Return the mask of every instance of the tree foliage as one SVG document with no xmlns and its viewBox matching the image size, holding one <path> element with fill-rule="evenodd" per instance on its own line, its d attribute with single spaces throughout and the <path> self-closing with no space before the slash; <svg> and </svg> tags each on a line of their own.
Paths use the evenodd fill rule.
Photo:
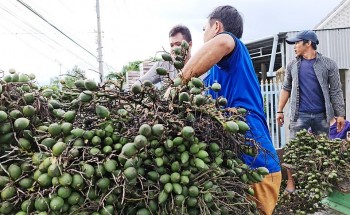
<svg viewBox="0 0 350 215">
<path fill-rule="evenodd" d="M 140 67 L 138 66 L 144 61 L 137 60 L 135 61 L 129 62 L 128 64 L 123 66 L 121 70 L 122 71 L 117 72 L 113 72 L 113 71 L 109 73 L 106 77 L 107 80 L 116 80 L 127 77 L 126 76 L 127 72 L 132 71 L 140 71 Z"/>
<path fill-rule="evenodd" d="M 68 70 L 66 74 L 61 75 L 61 77 L 57 77 L 51 78 L 50 83 L 51 88 L 55 86 L 59 88 L 60 86 L 60 82 L 64 82 L 66 87 L 73 88 L 75 87 L 74 82 L 77 80 L 82 79 L 86 79 L 86 72 L 77 66 L 75 66 L 70 70 Z"/>
</svg>

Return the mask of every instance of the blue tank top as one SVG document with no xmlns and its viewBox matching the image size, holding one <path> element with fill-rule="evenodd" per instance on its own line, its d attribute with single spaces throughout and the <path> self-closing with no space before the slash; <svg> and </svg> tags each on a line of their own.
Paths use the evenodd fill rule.
<svg viewBox="0 0 350 215">
<path fill-rule="evenodd" d="M 270 173 L 281 171 L 280 170 L 279 160 L 275 149 L 272 143 L 270 135 L 266 121 L 266 117 L 263 110 L 263 100 L 258 82 L 249 53 L 245 45 L 237 38 L 229 32 L 222 32 L 232 36 L 235 41 L 235 47 L 232 53 L 226 56 L 210 69 L 208 75 L 204 81 L 207 86 L 211 86 L 213 83 L 217 82 L 221 84 L 221 89 L 219 92 L 209 91 L 213 98 L 216 98 L 222 96 L 228 100 L 227 107 L 243 107 L 248 111 L 246 117 L 247 123 L 250 127 L 250 131 L 246 133 L 246 137 L 255 139 L 265 150 L 265 152 L 259 151 L 258 156 L 254 157 L 246 155 L 243 155 L 243 161 L 252 168 L 262 167 L 263 166 L 269 169 Z"/>
</svg>

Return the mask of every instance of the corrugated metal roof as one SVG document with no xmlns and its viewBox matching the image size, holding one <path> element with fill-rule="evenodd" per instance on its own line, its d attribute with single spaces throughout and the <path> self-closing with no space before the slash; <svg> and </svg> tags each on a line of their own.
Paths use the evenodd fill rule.
<svg viewBox="0 0 350 215">
<path fill-rule="evenodd" d="M 326 56 L 334 60 L 338 65 L 339 69 L 350 69 L 350 28 L 340 28 L 338 29 L 329 29 L 315 30 L 319 40 L 319 44 L 317 47 L 317 51 Z M 286 44 L 286 65 L 295 58 L 294 47 L 295 46 Z M 293 37 L 299 32 L 287 32 L 287 37 Z"/>
</svg>

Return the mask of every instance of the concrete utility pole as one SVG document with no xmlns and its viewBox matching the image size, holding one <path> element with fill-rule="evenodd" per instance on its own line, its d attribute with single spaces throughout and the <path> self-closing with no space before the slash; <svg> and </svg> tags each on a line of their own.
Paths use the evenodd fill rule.
<svg viewBox="0 0 350 215">
<path fill-rule="evenodd" d="M 98 53 L 99 72 L 100 76 L 100 82 L 103 82 L 104 80 L 103 64 L 102 55 L 102 48 L 101 33 L 100 18 L 99 1 L 100 0 L 96 0 L 96 4 L 97 22 L 97 33 Z"/>
</svg>

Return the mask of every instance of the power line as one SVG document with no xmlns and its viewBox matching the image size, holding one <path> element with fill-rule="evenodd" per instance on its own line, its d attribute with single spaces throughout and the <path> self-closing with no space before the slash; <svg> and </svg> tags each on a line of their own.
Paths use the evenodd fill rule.
<svg viewBox="0 0 350 215">
<path fill-rule="evenodd" d="M 75 56 L 75 57 L 79 59 L 83 62 L 92 67 L 95 68 L 95 66 L 81 57 L 74 53 L 69 49 L 64 46 L 60 43 L 46 35 L 47 34 L 43 34 L 43 35 L 56 44 L 63 48 L 68 52 Z M 12 16 L 19 20 L 26 25 L 27 25 L 35 31 L 42 33 L 42 32 L 32 25 L 26 21 L 21 19 L 16 15 L 12 13 L 12 12 L 5 8 L 0 6 L 0 8 Z M 56 48 L 55 48 L 38 37 L 34 34 L 29 34 L 34 37 L 40 41 L 41 41 L 53 49 L 56 50 Z M 15 22 L 14 24 L 16 25 Z"/>
<path fill-rule="evenodd" d="M 36 1 L 32 1 L 31 4 L 32 8 L 36 8 L 36 11 L 42 15 L 44 17 L 48 17 L 48 14 L 51 14 L 51 12 L 46 11 L 46 8 L 42 8 L 43 5 L 41 4 L 35 4 L 37 3 Z M 70 34 L 70 37 L 74 38 L 77 43 L 84 47 L 88 50 L 93 50 L 96 48 L 93 48 L 88 44 L 76 37 L 76 35 L 74 35 Z M 57 1 L 61 3 L 61 5 L 66 12 L 69 11 L 69 14 L 76 14 L 76 11 L 71 10 L 71 9 L 66 6 L 64 6 L 62 1 L 59 0 Z M 11 1 L 16 8 L 20 7 L 24 9 L 24 10 L 28 10 L 25 8 L 21 5 L 17 5 L 17 3 Z M 83 33 L 90 34 L 88 33 L 95 34 L 97 33 L 95 31 L 91 32 L 85 32 Z M 64 32 L 71 32 L 66 30 L 65 30 Z M 48 24 L 44 23 L 42 24 L 46 25 Z M 51 26 L 47 26 L 50 27 L 51 29 Z M 58 9 L 60 8 L 55 8 Z M 61 27 L 60 29 L 62 29 Z M 75 29 L 76 31 L 76 28 Z"/>
<path fill-rule="evenodd" d="M 7 21 L 12 23 L 13 25 L 11 26 L 16 26 L 21 29 L 23 29 L 25 33 L 27 33 L 31 36 L 35 38 L 48 46 L 54 50 L 58 50 L 57 49 L 46 42 L 40 38 L 36 36 L 38 34 L 32 34 L 24 28 L 22 28 L 16 23 L 12 20 L 7 19 Z M 4 7 L 0 5 L 0 8 L 15 18 L 19 20 L 23 23 L 36 31 L 40 34 L 41 33 L 38 29 L 26 22 L 22 20 L 17 16 L 12 13 L 8 8 L 4 8 Z M 7 27 L 6 29 L 8 30 L 9 34 L 20 35 L 16 33 L 12 33 Z M 3 15 L 2 12 L 1 15 Z M 5 18 L 7 17 L 5 16 L 4 16 Z"/>
<path fill-rule="evenodd" d="M 49 46 L 53 49 L 55 50 L 57 49 L 53 47 L 43 40 L 36 36 L 37 35 L 42 35 L 61 47 L 65 49 L 72 54 L 86 63 L 94 68 L 96 68 L 97 67 L 93 66 L 82 58 L 71 52 L 71 50 L 65 48 L 64 44 L 59 43 L 52 38 L 49 37 L 49 34 L 44 33 L 40 30 L 35 27 L 30 23 L 11 12 L 5 9 L 0 6 L 2 9 L 15 18 L 18 19 L 25 24 L 36 31 L 37 32 L 29 32 L 28 29 L 20 27 L 20 28 L 24 29 L 24 32 L 12 33 L 11 34 L 19 35 L 22 34 L 27 34 L 32 36 L 41 41 L 45 44 Z M 85 48 L 82 46 L 84 45 L 79 42 L 79 40 L 74 40 L 62 31 L 45 19 L 40 10 L 38 11 L 33 9 L 32 7 L 20 0 L 16 0 L 26 9 L 23 10 L 28 10 L 32 13 L 33 13 L 41 19 L 43 20 L 53 28 L 61 34 L 72 41 L 73 43 L 77 45 L 90 55 L 96 58 L 96 56 L 94 55 Z M 29 45 L 28 43 L 21 39 L 23 43 L 40 53 L 41 55 L 45 55 L 34 47 Z M 102 63 L 110 70 L 118 71 L 110 65 L 109 65 L 106 61 Z M 13 2 L 11 2 L 13 6 L 14 6 L 19 9 L 21 9 Z M 34 3 L 34 6 L 37 10 L 37 7 Z M 14 23 L 18 27 L 20 26 Z M 91 32 L 94 33 L 96 32 Z"/>
<path fill-rule="evenodd" d="M 62 0 L 58 0 L 58 2 L 66 9 L 64 10 L 68 10 L 70 13 L 74 13 L 73 12 Z"/>
<path fill-rule="evenodd" d="M 4 35 L 9 34 L 20 34 L 35 35 L 52 35 L 50 34 L 49 34 L 41 32 L 0 32 L 0 33 Z M 84 34 L 96 34 L 96 32 L 84 32 Z M 54 33 L 53 35 L 55 35 Z"/>
<path fill-rule="evenodd" d="M 24 6 L 36 15 L 38 16 L 46 22 L 51 26 L 61 33 L 65 36 L 68 37 L 67 35 L 66 35 L 60 30 L 55 26 L 45 19 L 42 15 L 27 4 L 25 5 Z M 108 64 L 106 63 L 108 62 L 103 62 L 103 64 L 107 66 L 110 70 L 111 68 L 115 71 L 117 71 L 114 67 Z M 24 4 L 26 4 L 22 1 L 20 0 L 16 0 L 19 2 L 23 5 Z M 79 42 L 73 41 L 76 44 L 80 46 L 78 47 L 82 47 L 83 46 L 77 43 Z M 92 55 L 92 56 L 96 58 L 97 57 L 88 51 L 88 53 Z M 83 48 L 86 52 L 88 50 L 84 48 Z M 60 1 L 61 5 L 62 4 L 64 3 Z M 96 33 L 94 32 L 87 32 L 90 33 Z M 65 4 L 64 6 L 67 8 Z M 45 36 L 47 35 L 43 33 Z M 114 50 L 113 51 L 114 53 Z"/>
<path fill-rule="evenodd" d="M 37 52 L 44 57 L 56 63 L 55 59 L 51 58 L 46 54 L 40 51 L 35 47 L 29 44 L 29 43 L 18 37 L 15 37 L 24 43 L 26 45 Z M 9 30 L 6 26 L 2 25 L 0 25 L 4 28 L 8 30 Z M 68 69 L 68 68 L 60 63 L 60 65 L 67 69 Z M 14 34 L 13 36 L 15 36 Z"/>
<path fill-rule="evenodd" d="M 89 51 L 66 34 L 54 25 L 47 20 L 41 15 L 31 7 L 27 4 L 25 3 L 21 0 L 17 0 L 17 2 L 19 2 L 21 4 L 36 15 L 37 16 L 47 23 L 52 27 L 58 31 L 67 38 L 84 50 L 95 58 L 97 59 L 97 58 L 94 54 Z"/>
<path fill-rule="evenodd" d="M 114 67 L 110 65 L 105 62 L 103 62 L 109 70 L 109 71 L 113 70 L 114 72 L 118 72 L 117 71 Z"/>
</svg>

